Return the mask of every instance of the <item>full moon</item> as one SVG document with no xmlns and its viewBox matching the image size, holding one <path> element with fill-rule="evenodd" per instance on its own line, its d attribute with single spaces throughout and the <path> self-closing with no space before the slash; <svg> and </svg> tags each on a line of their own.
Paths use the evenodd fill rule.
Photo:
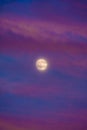
<svg viewBox="0 0 87 130">
<path fill-rule="evenodd" d="M 36 64 L 36 66 L 37 70 L 41 71 L 45 71 L 47 69 L 48 65 L 48 64 L 47 60 L 43 59 L 37 59 Z"/>
</svg>

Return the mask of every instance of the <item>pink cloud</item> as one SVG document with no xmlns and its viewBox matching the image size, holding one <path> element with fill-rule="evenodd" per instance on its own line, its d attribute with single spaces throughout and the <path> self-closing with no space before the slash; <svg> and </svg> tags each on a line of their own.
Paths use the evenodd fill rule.
<svg viewBox="0 0 87 130">
<path fill-rule="evenodd" d="M 82 130 L 82 129 L 86 130 L 87 128 L 87 123 L 86 125 L 87 119 L 87 111 L 82 111 L 84 110 L 78 111 L 69 111 L 68 109 L 68 111 L 57 113 L 58 112 L 54 112 L 48 113 L 52 115 L 53 114 L 52 118 L 48 118 L 44 119 L 38 118 L 37 119 L 33 118 L 29 119 L 31 118 L 27 118 L 25 117 L 19 118 L 15 116 L 16 117 L 12 116 L 11 116 L 7 114 L 7 116 L 2 114 L 2 116 L 0 113 L 0 126 L 2 126 L 2 128 L 10 128 L 10 129 L 14 128 L 15 130 L 19 128 L 20 130 L 25 128 L 25 130 L 30 129 L 28 128 L 36 129 L 48 130 L 47 129 L 53 130 L 51 129 L 59 130 L 57 129 L 65 130 L 65 129 L 69 130 L 72 129 L 70 130 L 77 129 Z"/>
<path fill-rule="evenodd" d="M 0 85 L 1 85 L 0 89 L 0 93 L 2 94 L 6 92 L 7 93 L 11 93 L 17 95 L 22 95 L 32 97 L 46 99 L 46 100 L 49 99 L 47 100 L 57 99 L 55 98 L 59 96 L 60 98 L 63 94 L 65 98 L 72 100 L 72 99 L 81 100 L 85 100 L 87 97 L 86 93 L 83 94 L 81 91 L 75 88 L 75 83 L 71 82 L 72 81 L 60 80 L 56 79 L 52 80 L 53 81 L 49 83 L 49 80 L 46 86 L 46 83 L 45 84 L 45 85 L 41 84 L 41 85 L 37 83 L 28 84 L 19 82 L 11 82 L 6 79 L 0 79 Z M 43 82 L 47 82 L 48 81 L 45 81 Z"/>
<path fill-rule="evenodd" d="M 34 97 L 39 97 L 46 98 L 46 99 L 55 95 L 59 95 L 57 94 L 63 91 L 62 90 L 60 87 L 49 85 L 50 86 L 46 85 L 45 86 L 41 85 L 34 85 L 36 84 L 30 85 L 22 83 L 18 82 L 20 83 L 12 82 L 8 82 L 8 79 L 7 81 L 3 79 L 0 79 L 1 88 L 1 92 L 8 92 L 19 95 L 22 95 Z"/>
<path fill-rule="evenodd" d="M 71 51 L 69 48 L 65 50 L 65 53 L 61 51 L 60 54 L 62 55 L 58 57 L 59 58 L 53 57 L 51 58 L 53 67 L 55 68 L 61 72 L 65 74 L 68 74 L 75 77 L 83 78 L 87 79 L 87 58 L 85 56 L 87 55 L 83 53 L 85 52 L 79 48 L 79 45 L 78 46 L 78 47 L 77 47 L 73 45 Z M 82 45 L 86 48 L 84 49 L 87 49 L 86 46 Z M 74 49 L 76 49 L 76 53 L 73 52 L 75 52 Z"/>
<path fill-rule="evenodd" d="M 87 29 L 85 24 L 83 27 L 83 24 L 80 24 L 76 23 L 72 25 L 73 24 L 68 23 L 62 24 L 61 22 L 55 23 L 48 21 L 37 20 L 33 19 L 19 18 L 16 16 L 16 18 L 14 18 L 11 16 L 9 17 L 1 17 L 1 25 L 0 27 L 3 29 L 8 31 L 9 30 L 10 30 L 15 33 L 18 34 L 28 37 L 30 37 L 30 36 L 35 39 L 38 40 L 44 39 L 48 38 L 52 40 L 53 39 L 54 41 L 60 38 L 58 35 L 61 34 L 65 33 L 66 32 L 70 32 L 80 35 L 87 38 L 86 35 L 87 37 L 87 33 L 86 31 Z M 56 35 L 52 35 L 54 32 Z M 15 19 L 15 23 L 14 21 Z"/>
</svg>

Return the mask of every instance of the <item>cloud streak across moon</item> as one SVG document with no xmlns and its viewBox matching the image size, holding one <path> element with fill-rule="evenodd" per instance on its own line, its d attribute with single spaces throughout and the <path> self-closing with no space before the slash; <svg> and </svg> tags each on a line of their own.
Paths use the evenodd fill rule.
<svg viewBox="0 0 87 130">
<path fill-rule="evenodd" d="M 36 66 L 37 70 L 42 71 L 46 71 L 48 67 L 48 61 L 42 58 L 41 59 L 37 59 L 36 64 Z"/>
</svg>

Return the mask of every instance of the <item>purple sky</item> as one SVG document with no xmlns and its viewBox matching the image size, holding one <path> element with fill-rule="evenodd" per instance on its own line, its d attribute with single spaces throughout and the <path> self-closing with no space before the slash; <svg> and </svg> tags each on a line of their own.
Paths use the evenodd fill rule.
<svg viewBox="0 0 87 130">
<path fill-rule="evenodd" d="M 85 0 L 47 0 L 1 0 L 0 3 L 0 130 L 54 130 L 87 130 L 87 1 Z M 45 73 L 41 73 L 36 69 L 35 64 L 35 60 L 42 57 L 46 58 L 49 62 L 49 67 Z"/>
</svg>

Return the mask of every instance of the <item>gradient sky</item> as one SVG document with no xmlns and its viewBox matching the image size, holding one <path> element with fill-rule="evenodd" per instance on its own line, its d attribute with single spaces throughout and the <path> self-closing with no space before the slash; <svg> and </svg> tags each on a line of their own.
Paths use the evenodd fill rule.
<svg viewBox="0 0 87 130">
<path fill-rule="evenodd" d="M 0 0 L 0 130 L 87 130 L 87 0 Z M 37 70 L 35 66 L 35 62 L 37 58 L 42 58 L 42 57 L 47 59 L 49 62 L 49 67 L 46 72 L 42 73 Z"/>
</svg>

